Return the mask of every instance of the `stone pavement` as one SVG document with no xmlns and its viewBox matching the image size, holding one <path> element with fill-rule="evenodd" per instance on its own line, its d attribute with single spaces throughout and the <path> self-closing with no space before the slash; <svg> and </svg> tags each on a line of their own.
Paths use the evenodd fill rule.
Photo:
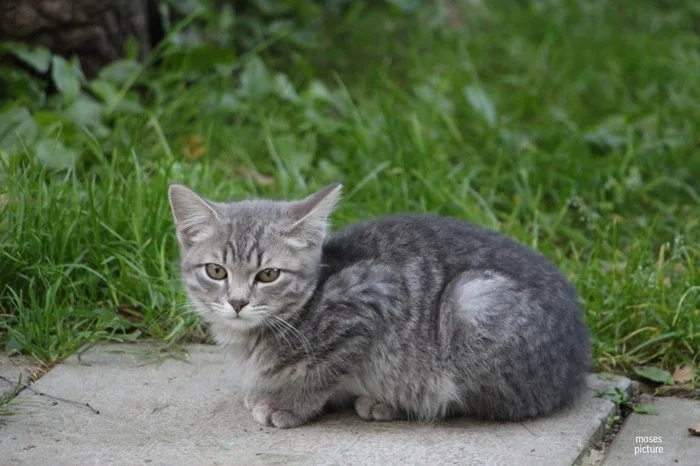
<svg viewBox="0 0 700 466">
<path fill-rule="evenodd" d="M 227 369 L 227 358 L 219 348 L 202 345 L 190 346 L 184 358 L 159 358 L 145 344 L 100 346 L 91 350 L 79 360 L 75 357 L 56 367 L 32 385 L 33 389 L 55 397 L 42 396 L 25 389 L 13 402 L 15 415 L 0 418 L 0 463 L 4 465 L 81 465 L 86 464 L 149 465 L 409 465 L 571 465 L 586 452 L 591 441 L 599 440 L 615 408 L 611 402 L 596 396 L 604 388 L 614 385 L 626 390 L 631 382 L 624 378 L 604 381 L 594 375 L 590 376 L 588 393 L 577 406 L 552 416 L 522 423 L 502 423 L 457 419 L 433 424 L 404 422 L 368 423 L 349 413 L 328 414 L 315 422 L 296 429 L 280 430 L 258 426 L 245 408 L 235 380 Z"/>
<path fill-rule="evenodd" d="M 671 398 L 656 398 L 654 404 L 659 411 L 659 415 L 644 415 L 633 413 L 626 419 L 625 423 L 613 442 L 603 462 L 603 466 L 671 465 L 682 466 L 695 466 L 700 465 L 700 437 L 689 435 L 688 430 L 700 422 L 700 401 Z"/>
<path fill-rule="evenodd" d="M 39 367 L 32 358 L 25 356 L 8 357 L 4 353 L 0 353 L 0 396 L 10 396 L 18 387 L 17 382 L 21 380 L 22 383 L 29 381 L 34 373 L 42 374 Z"/>
</svg>

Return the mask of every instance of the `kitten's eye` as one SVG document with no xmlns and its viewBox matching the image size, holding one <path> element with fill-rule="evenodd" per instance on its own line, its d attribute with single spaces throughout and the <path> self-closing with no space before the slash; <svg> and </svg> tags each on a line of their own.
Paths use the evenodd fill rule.
<svg viewBox="0 0 700 466">
<path fill-rule="evenodd" d="M 222 280 L 227 277 L 227 273 L 225 269 L 221 266 L 217 264 L 207 264 L 205 267 L 206 272 L 209 277 L 215 280 Z"/>
<path fill-rule="evenodd" d="M 269 283 L 274 281 L 278 278 L 280 274 L 280 270 L 275 268 L 269 268 L 263 270 L 256 275 L 255 280 L 261 282 L 265 283 Z"/>
</svg>

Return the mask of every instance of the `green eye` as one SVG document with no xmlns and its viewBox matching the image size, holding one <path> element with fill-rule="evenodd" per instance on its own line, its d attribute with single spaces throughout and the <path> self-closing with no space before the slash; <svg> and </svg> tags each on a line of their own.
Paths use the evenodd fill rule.
<svg viewBox="0 0 700 466">
<path fill-rule="evenodd" d="M 259 282 L 265 283 L 269 283 L 274 281 L 278 278 L 280 274 L 280 270 L 275 268 L 269 268 L 263 270 L 256 275 L 255 280 Z"/>
<path fill-rule="evenodd" d="M 205 267 L 206 272 L 209 277 L 215 280 L 222 280 L 227 277 L 227 273 L 225 269 L 221 266 L 217 264 L 207 264 Z"/>
</svg>

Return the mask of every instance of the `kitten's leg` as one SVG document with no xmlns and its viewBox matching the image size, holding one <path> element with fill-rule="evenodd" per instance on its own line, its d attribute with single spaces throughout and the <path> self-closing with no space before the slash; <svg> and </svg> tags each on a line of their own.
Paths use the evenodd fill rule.
<svg viewBox="0 0 700 466">
<path fill-rule="evenodd" d="M 321 412 L 333 394 L 332 384 L 310 384 L 300 392 L 289 386 L 283 391 L 265 393 L 253 391 L 246 394 L 244 400 L 246 408 L 251 410 L 254 418 L 257 422 L 265 426 L 281 428 L 291 428 L 299 426 L 307 422 Z"/>
<path fill-rule="evenodd" d="M 309 411 L 313 412 L 318 409 L 308 409 L 312 406 L 308 406 L 304 409 L 300 409 L 297 406 L 297 410 L 281 408 L 282 404 L 274 397 L 265 396 L 258 399 L 252 410 L 253 417 L 259 423 L 266 426 L 271 426 L 279 428 L 289 428 L 298 427 L 307 421 L 304 411 Z M 312 413 L 309 417 L 313 416 Z"/>
<path fill-rule="evenodd" d="M 392 270 L 369 261 L 364 261 L 345 269 L 329 278 L 323 289 L 322 298 L 308 317 L 306 323 L 311 326 L 305 336 L 308 340 L 309 347 L 298 347 L 298 355 L 290 355 L 288 347 L 284 356 L 292 360 L 305 361 L 293 377 L 285 375 L 284 389 L 278 386 L 267 394 L 251 397 L 248 402 L 252 407 L 254 417 L 260 424 L 282 428 L 295 427 L 307 422 L 319 414 L 330 399 L 337 393 L 340 374 L 346 373 L 356 364 L 361 361 L 377 332 L 381 331 L 384 313 L 395 305 L 395 275 Z M 306 354 L 310 347 L 314 353 Z M 279 370 L 286 370 L 288 366 L 284 366 Z"/>
<path fill-rule="evenodd" d="M 244 404 L 247 410 L 252 410 L 255 405 L 257 404 L 258 398 L 255 393 L 251 393 L 250 392 L 245 394 L 244 399 Z"/>
<path fill-rule="evenodd" d="M 387 404 L 381 403 L 367 396 L 361 396 L 356 399 L 354 406 L 356 413 L 363 419 L 369 421 L 393 421 L 406 419 L 406 413 L 394 408 Z"/>
</svg>

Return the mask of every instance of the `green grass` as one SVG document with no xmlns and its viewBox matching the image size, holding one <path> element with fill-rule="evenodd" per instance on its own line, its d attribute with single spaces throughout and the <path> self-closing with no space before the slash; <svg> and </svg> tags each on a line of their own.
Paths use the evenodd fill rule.
<svg viewBox="0 0 700 466">
<path fill-rule="evenodd" d="M 12 407 L 13 399 L 21 392 L 23 385 L 21 378 L 16 383 L 12 390 L 0 393 L 0 422 L 4 416 L 9 416 L 14 414 L 13 405 Z"/>
<path fill-rule="evenodd" d="M 158 48 L 158 65 L 138 66 L 127 59 L 114 64 L 93 82 L 81 82 L 82 93 L 76 97 L 70 76 L 56 76 L 63 93 L 47 97 L 40 83 L 15 70 L 4 74 L 12 94 L 0 108 L 0 121 L 15 121 L 0 127 L 0 260 L 0 339 L 8 351 L 22 351 L 50 363 L 69 355 L 85 343 L 150 337 L 175 343 L 203 337 L 197 319 L 188 312 L 177 278 L 177 248 L 166 193 L 168 182 L 184 182 L 212 199 L 230 200 L 257 197 L 296 198 L 336 180 L 346 184 L 345 198 L 334 217 L 336 227 L 392 212 L 426 211 L 455 216 L 498 230 L 540 250 L 559 264 L 581 293 L 599 368 L 629 372 L 636 364 L 658 365 L 671 370 L 677 365 L 700 363 L 700 149 L 700 36 L 695 28 L 700 11 L 657 0 L 642 0 L 620 7 L 615 1 L 534 1 L 485 3 L 443 16 L 421 10 L 413 15 L 356 2 L 351 13 L 318 27 L 318 50 L 301 51 L 273 38 L 244 55 L 225 45 L 185 46 L 173 40 Z"/>
</svg>

